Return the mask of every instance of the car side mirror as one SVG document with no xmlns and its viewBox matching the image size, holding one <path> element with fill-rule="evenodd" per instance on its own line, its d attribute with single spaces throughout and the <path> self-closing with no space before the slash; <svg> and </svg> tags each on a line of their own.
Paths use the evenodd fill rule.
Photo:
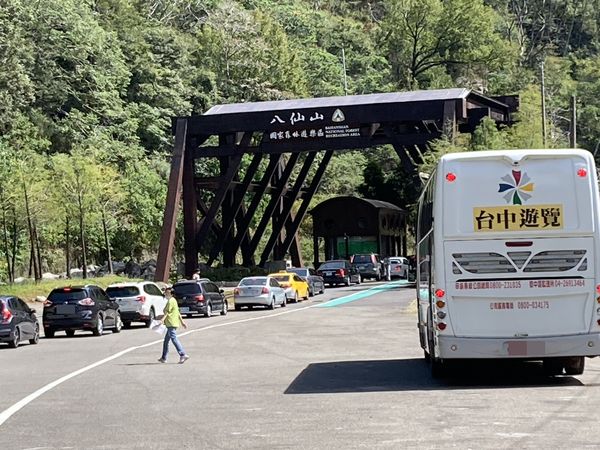
<svg viewBox="0 0 600 450">
<path fill-rule="evenodd" d="M 28 312 L 30 313 L 28 314 L 32 314 L 36 313 L 36 310 L 32 308 L 30 308 Z"/>
<path fill-rule="evenodd" d="M 224 290 L 223 289 L 219 289 L 219 293 L 223 294 L 224 292 Z"/>
</svg>

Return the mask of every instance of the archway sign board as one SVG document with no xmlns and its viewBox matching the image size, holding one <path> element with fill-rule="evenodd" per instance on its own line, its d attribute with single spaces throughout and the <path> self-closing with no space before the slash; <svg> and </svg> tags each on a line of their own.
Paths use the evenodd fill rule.
<svg viewBox="0 0 600 450">
<path fill-rule="evenodd" d="M 212 108 L 203 115 L 173 118 L 175 140 L 155 279 L 159 281 L 168 281 L 174 242 L 177 214 L 182 192 L 185 259 L 185 272 L 189 277 L 199 265 L 199 252 L 207 256 L 206 264 L 210 265 L 218 259 L 227 267 L 233 266 L 239 253 L 244 266 L 263 265 L 268 259 L 279 260 L 290 254 L 295 265 L 302 265 L 302 260 L 296 234 L 335 150 L 365 149 L 384 144 L 392 145 L 406 170 L 414 171 L 431 140 L 461 132 L 472 132 L 484 117 L 490 117 L 498 124 L 511 124 L 511 116 L 518 108 L 517 96 L 489 97 L 468 89 L 447 89 L 219 105 Z M 197 174 L 197 166 L 210 167 L 211 162 L 220 172 L 215 177 Z M 260 243 L 263 251 L 257 256 Z"/>
</svg>

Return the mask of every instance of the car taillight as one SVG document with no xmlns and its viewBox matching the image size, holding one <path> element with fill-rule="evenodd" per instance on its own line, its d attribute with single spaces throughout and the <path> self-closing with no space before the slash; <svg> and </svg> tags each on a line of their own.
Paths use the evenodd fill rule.
<svg viewBox="0 0 600 450">
<path fill-rule="evenodd" d="M 343 269 L 337 269 L 336 272 L 336 274 L 341 276 L 345 276 L 345 270 Z"/>
<path fill-rule="evenodd" d="M 94 300 L 90 298 L 86 298 L 81 300 L 80 299 L 77 303 L 80 305 L 85 306 L 94 306 L 95 304 Z"/>
<path fill-rule="evenodd" d="M 142 295 L 137 297 L 136 296 L 136 301 L 142 304 L 144 304 L 146 301 L 146 297 Z"/>
<path fill-rule="evenodd" d="M 240 294 L 240 290 L 239 288 L 235 288 L 234 291 L 234 295 L 238 295 Z"/>
<path fill-rule="evenodd" d="M 269 289 L 266 287 L 262 287 L 261 293 L 263 294 L 267 294 L 269 293 Z"/>
<path fill-rule="evenodd" d="M 6 324 L 10 323 L 13 317 L 11 311 L 6 308 L 2 311 L 2 324 Z"/>
<path fill-rule="evenodd" d="M 198 302 L 203 302 L 205 299 L 203 294 L 199 294 L 201 295 L 196 295 L 194 298 L 195 301 Z"/>
</svg>

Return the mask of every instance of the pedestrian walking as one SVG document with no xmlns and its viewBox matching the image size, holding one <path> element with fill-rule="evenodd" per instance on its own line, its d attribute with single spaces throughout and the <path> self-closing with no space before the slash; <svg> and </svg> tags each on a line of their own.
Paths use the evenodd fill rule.
<svg viewBox="0 0 600 450">
<path fill-rule="evenodd" d="M 157 361 L 161 363 L 166 363 L 169 349 L 169 342 L 172 342 L 176 349 L 180 357 L 179 363 L 182 364 L 189 358 L 178 339 L 176 331 L 180 326 L 187 327 L 180 313 L 176 299 L 172 295 L 171 287 L 165 288 L 165 296 L 168 300 L 163 312 L 163 316 L 161 321 L 166 327 L 166 331 L 163 344 L 163 349 L 161 358 Z"/>
</svg>

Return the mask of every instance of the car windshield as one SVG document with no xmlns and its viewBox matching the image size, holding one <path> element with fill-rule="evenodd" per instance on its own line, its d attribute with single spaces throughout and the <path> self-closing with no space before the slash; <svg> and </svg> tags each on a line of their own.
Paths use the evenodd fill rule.
<svg viewBox="0 0 600 450">
<path fill-rule="evenodd" d="M 342 261 L 338 262 L 332 262 L 324 263 L 324 264 L 320 266 L 319 270 L 336 269 L 345 267 L 344 266 L 344 262 L 340 262 Z"/>
<path fill-rule="evenodd" d="M 266 285 L 267 278 L 245 278 L 240 281 L 239 286 L 262 286 Z"/>
<path fill-rule="evenodd" d="M 372 262 L 371 257 L 370 255 L 355 255 L 353 259 L 353 263 L 368 263 Z"/>
<path fill-rule="evenodd" d="M 48 300 L 54 304 L 61 303 L 65 303 L 72 300 L 80 300 L 84 299 L 89 296 L 83 288 L 62 288 L 53 290 L 48 297 Z"/>
<path fill-rule="evenodd" d="M 296 268 L 292 268 L 288 271 L 291 272 L 301 276 L 308 276 L 308 269 Z"/>
<path fill-rule="evenodd" d="M 183 283 L 181 284 L 175 284 L 173 287 L 173 291 L 175 295 L 197 294 L 202 292 L 200 286 L 196 283 Z"/>
<path fill-rule="evenodd" d="M 290 276 L 288 275 L 275 275 L 277 276 L 273 276 L 273 278 L 280 282 L 288 282 L 290 278 Z"/>
<path fill-rule="evenodd" d="M 134 297 L 140 295 L 139 288 L 135 286 L 118 286 L 113 287 L 107 287 L 106 292 L 111 298 L 122 297 Z"/>
</svg>

